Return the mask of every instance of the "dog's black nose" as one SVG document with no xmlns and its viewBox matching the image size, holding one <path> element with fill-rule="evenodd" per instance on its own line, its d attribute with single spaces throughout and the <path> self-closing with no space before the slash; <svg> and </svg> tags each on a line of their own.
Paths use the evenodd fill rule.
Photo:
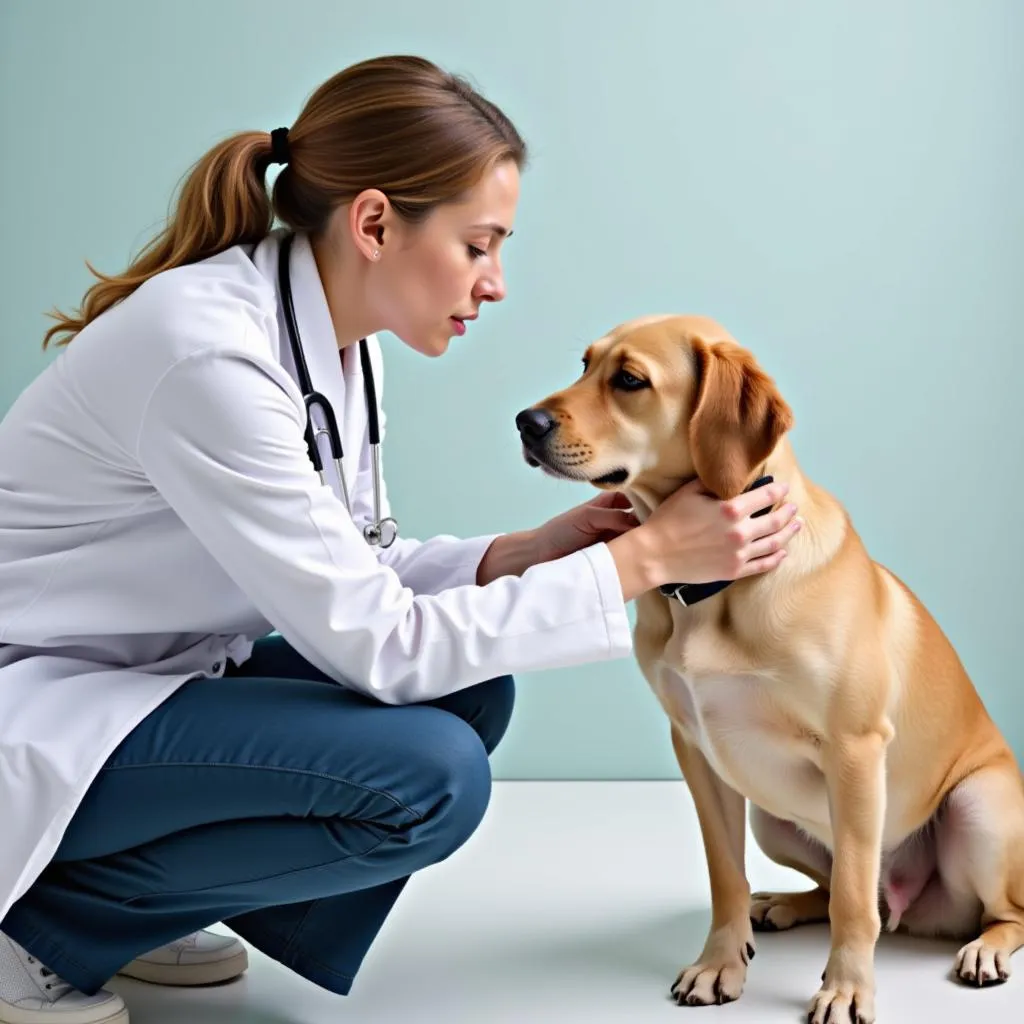
<svg viewBox="0 0 1024 1024">
<path fill-rule="evenodd" d="M 541 440 L 555 427 L 556 423 L 549 413 L 542 409 L 532 408 L 521 411 L 516 417 L 516 424 L 523 441 L 534 442 Z"/>
</svg>

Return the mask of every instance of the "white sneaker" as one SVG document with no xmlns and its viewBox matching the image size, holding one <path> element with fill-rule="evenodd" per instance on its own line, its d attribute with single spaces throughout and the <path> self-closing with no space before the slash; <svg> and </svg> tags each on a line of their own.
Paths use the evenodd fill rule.
<svg viewBox="0 0 1024 1024">
<path fill-rule="evenodd" d="M 0 1024 L 128 1024 L 128 1011 L 120 996 L 103 988 L 93 996 L 85 995 L 60 978 L 10 938 L 0 931 Z"/>
<path fill-rule="evenodd" d="M 157 984 L 174 986 L 207 985 L 231 980 L 244 972 L 249 964 L 245 946 L 236 938 L 205 931 L 199 931 L 156 949 L 134 960 L 121 969 L 118 973 L 132 978 Z"/>
</svg>

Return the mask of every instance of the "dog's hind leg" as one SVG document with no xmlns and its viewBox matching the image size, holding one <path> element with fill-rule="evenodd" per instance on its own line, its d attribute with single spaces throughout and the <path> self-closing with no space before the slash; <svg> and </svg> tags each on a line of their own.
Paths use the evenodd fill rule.
<svg viewBox="0 0 1024 1024">
<path fill-rule="evenodd" d="M 815 889 L 799 892 L 756 892 L 751 896 L 750 917 L 753 928 L 760 931 L 784 930 L 798 925 L 828 921 L 829 883 L 832 867 L 832 855 L 823 845 L 799 830 L 795 824 L 776 817 L 756 806 L 751 806 L 750 818 L 752 832 L 761 850 L 772 860 L 781 865 L 801 872 L 817 883 Z"/>
<path fill-rule="evenodd" d="M 1024 783 L 1009 751 L 998 763 L 980 769 L 955 786 L 945 801 L 937 826 L 938 869 L 945 889 L 956 897 L 975 896 L 980 904 L 980 935 L 961 949 L 955 960 L 955 973 L 962 982 L 979 987 L 1004 982 L 1010 975 L 1010 956 L 1024 944 Z"/>
</svg>

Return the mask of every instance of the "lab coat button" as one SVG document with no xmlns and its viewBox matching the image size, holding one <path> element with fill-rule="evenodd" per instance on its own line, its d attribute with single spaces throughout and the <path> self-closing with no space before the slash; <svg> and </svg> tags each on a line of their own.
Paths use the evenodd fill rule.
<svg viewBox="0 0 1024 1024">
<path fill-rule="evenodd" d="M 213 673 L 219 673 L 223 666 L 223 662 L 218 661 L 213 664 L 212 669 Z"/>
</svg>

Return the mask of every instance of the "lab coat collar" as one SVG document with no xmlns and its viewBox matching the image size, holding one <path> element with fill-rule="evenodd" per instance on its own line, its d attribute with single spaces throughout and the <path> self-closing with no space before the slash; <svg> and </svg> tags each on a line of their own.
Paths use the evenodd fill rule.
<svg viewBox="0 0 1024 1024">
<path fill-rule="evenodd" d="M 304 233 L 296 233 L 291 252 L 290 276 L 297 326 L 312 379 L 316 382 L 317 376 L 312 363 L 326 354 L 332 364 L 340 358 L 325 293 L 320 279 L 309 236 Z M 279 332 L 279 358 L 290 351 L 278 284 L 278 259 L 281 242 L 287 233 L 287 229 L 276 229 L 265 237 L 257 246 L 252 255 L 253 262 L 271 286 L 277 299 Z M 358 360 L 345 360 L 345 365 L 358 364 Z"/>
</svg>

